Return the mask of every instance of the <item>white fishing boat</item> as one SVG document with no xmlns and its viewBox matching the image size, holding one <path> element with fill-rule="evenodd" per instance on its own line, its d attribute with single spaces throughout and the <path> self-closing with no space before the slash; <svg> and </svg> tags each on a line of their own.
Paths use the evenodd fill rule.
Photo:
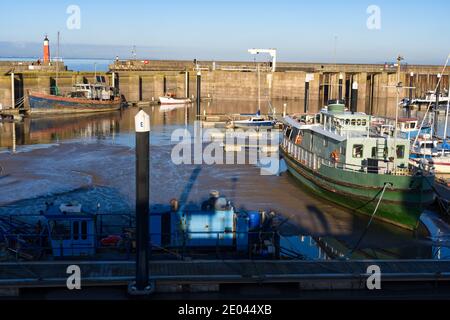
<svg viewBox="0 0 450 320">
<path fill-rule="evenodd" d="M 173 95 L 167 95 L 163 97 L 159 97 L 159 100 L 162 105 L 170 105 L 189 104 L 192 102 L 191 99 L 187 98 L 177 98 Z"/>
<path fill-rule="evenodd" d="M 444 151 L 444 153 L 439 152 L 435 155 L 429 160 L 429 164 L 433 166 L 435 168 L 435 172 L 439 174 L 450 174 L 450 150 L 448 151 Z"/>
<path fill-rule="evenodd" d="M 250 115 L 249 119 L 239 120 L 232 120 L 227 123 L 227 128 L 260 128 L 271 129 L 275 126 L 276 122 L 275 120 L 263 118 L 259 110 L 258 111 L 255 115 Z"/>
<path fill-rule="evenodd" d="M 258 116 L 253 117 L 249 118 L 251 119 L 235 121 L 231 121 L 231 126 L 234 128 L 261 128 L 270 129 L 274 127 L 276 123 L 274 120 L 267 120 L 259 116 Z"/>
</svg>

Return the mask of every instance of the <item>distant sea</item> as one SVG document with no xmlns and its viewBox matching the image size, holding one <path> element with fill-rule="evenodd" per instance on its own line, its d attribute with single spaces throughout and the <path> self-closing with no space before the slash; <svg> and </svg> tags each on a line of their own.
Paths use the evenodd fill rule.
<svg viewBox="0 0 450 320">
<path fill-rule="evenodd" d="M 68 69 L 74 71 L 94 71 L 96 70 L 100 72 L 104 72 L 108 71 L 109 65 L 113 63 L 113 60 L 103 59 L 64 59 L 64 62 Z M 36 58 L 15 58 L 9 57 L 1 58 L 0 56 L 0 61 L 36 61 Z"/>
</svg>

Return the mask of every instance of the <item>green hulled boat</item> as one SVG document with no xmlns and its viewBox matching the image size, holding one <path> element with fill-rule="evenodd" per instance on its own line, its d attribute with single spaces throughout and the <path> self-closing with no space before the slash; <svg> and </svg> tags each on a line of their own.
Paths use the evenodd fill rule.
<svg viewBox="0 0 450 320">
<path fill-rule="evenodd" d="M 409 166 L 410 141 L 404 138 L 378 135 L 371 127 L 371 116 L 361 113 L 346 112 L 344 104 L 340 101 L 332 101 L 326 110 L 315 116 L 285 117 L 285 124 L 281 152 L 287 164 L 289 172 L 303 184 L 322 197 L 350 209 L 354 212 L 373 216 L 377 219 L 411 230 L 416 230 L 423 210 L 433 202 L 435 196 L 433 191 L 434 173 Z"/>
</svg>

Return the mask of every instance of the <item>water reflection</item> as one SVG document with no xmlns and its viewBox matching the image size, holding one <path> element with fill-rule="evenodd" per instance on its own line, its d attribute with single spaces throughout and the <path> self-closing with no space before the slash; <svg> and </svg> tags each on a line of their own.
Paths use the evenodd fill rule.
<svg viewBox="0 0 450 320">
<path fill-rule="evenodd" d="M 137 109 L 130 108 L 118 112 L 97 114 L 32 117 L 25 118 L 23 122 L 18 123 L 0 122 L 0 148 L 13 149 L 17 146 L 39 144 L 45 144 L 74 139 L 104 139 L 110 137 L 114 138 L 119 133 L 129 133 L 134 131 L 134 119 Z M 162 130 L 166 126 L 190 125 L 195 119 L 196 108 L 191 105 L 182 106 L 156 106 L 146 109 L 151 115 L 152 127 L 156 130 Z M 255 113 L 257 109 L 257 103 L 246 101 L 210 101 L 201 103 L 201 114 Z M 298 101 L 275 101 L 271 103 L 278 113 L 283 112 L 283 105 L 287 104 L 287 113 L 298 113 L 303 112 L 304 104 L 302 100 Z M 442 136 L 444 131 L 445 115 L 439 114 L 438 135 Z M 412 116 L 422 118 L 426 112 L 416 110 L 412 112 Z M 387 99 L 376 99 L 378 105 L 386 103 Z M 263 104 L 263 112 L 271 112 L 269 106 Z M 393 116 L 393 114 L 382 112 L 379 115 Z M 402 110 L 401 115 L 406 116 L 408 111 Z"/>
</svg>

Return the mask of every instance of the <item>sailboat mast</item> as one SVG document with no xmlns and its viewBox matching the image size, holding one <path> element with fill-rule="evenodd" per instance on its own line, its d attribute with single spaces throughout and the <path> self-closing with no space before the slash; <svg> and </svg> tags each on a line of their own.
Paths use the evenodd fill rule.
<svg viewBox="0 0 450 320">
<path fill-rule="evenodd" d="M 260 66 L 258 62 L 257 65 L 258 81 L 258 107 L 259 113 L 261 110 L 261 84 L 260 77 L 261 79 L 260 72 Z"/>
<path fill-rule="evenodd" d="M 447 140 L 448 125 L 448 121 L 450 106 L 450 73 L 449 76 L 449 81 L 448 98 L 449 98 L 447 104 L 445 122 L 444 129 L 443 144 L 444 144 L 442 153 L 445 155 L 445 147 Z"/>
<path fill-rule="evenodd" d="M 397 59 L 397 89 L 396 87 L 397 92 L 396 97 L 397 97 L 396 110 L 395 122 L 394 133 L 394 163 L 395 169 L 396 171 L 397 150 L 397 139 L 398 127 L 399 115 L 400 95 L 401 79 L 400 75 L 401 69 L 401 62 L 403 59 L 403 57 L 399 55 Z"/>
<path fill-rule="evenodd" d="M 430 102 L 428 106 L 425 114 L 422 120 L 422 122 L 420 126 L 420 130 L 422 130 L 423 127 L 427 118 L 427 116 L 431 118 L 430 109 L 432 105 L 432 102 Z M 450 60 L 450 53 L 447 57 L 446 61 L 441 74 L 442 74 L 445 72 Z M 417 135 L 412 146 L 415 147 L 418 142 L 419 136 L 421 135 Z M 439 78 L 438 81 L 435 92 L 437 90 L 437 86 L 440 84 L 441 78 Z"/>
<path fill-rule="evenodd" d="M 58 83 L 59 77 L 59 70 L 60 52 L 60 33 L 58 30 L 57 37 L 57 51 L 56 68 L 56 73 L 55 86 L 56 86 L 55 90 L 58 95 L 59 93 Z"/>
</svg>

